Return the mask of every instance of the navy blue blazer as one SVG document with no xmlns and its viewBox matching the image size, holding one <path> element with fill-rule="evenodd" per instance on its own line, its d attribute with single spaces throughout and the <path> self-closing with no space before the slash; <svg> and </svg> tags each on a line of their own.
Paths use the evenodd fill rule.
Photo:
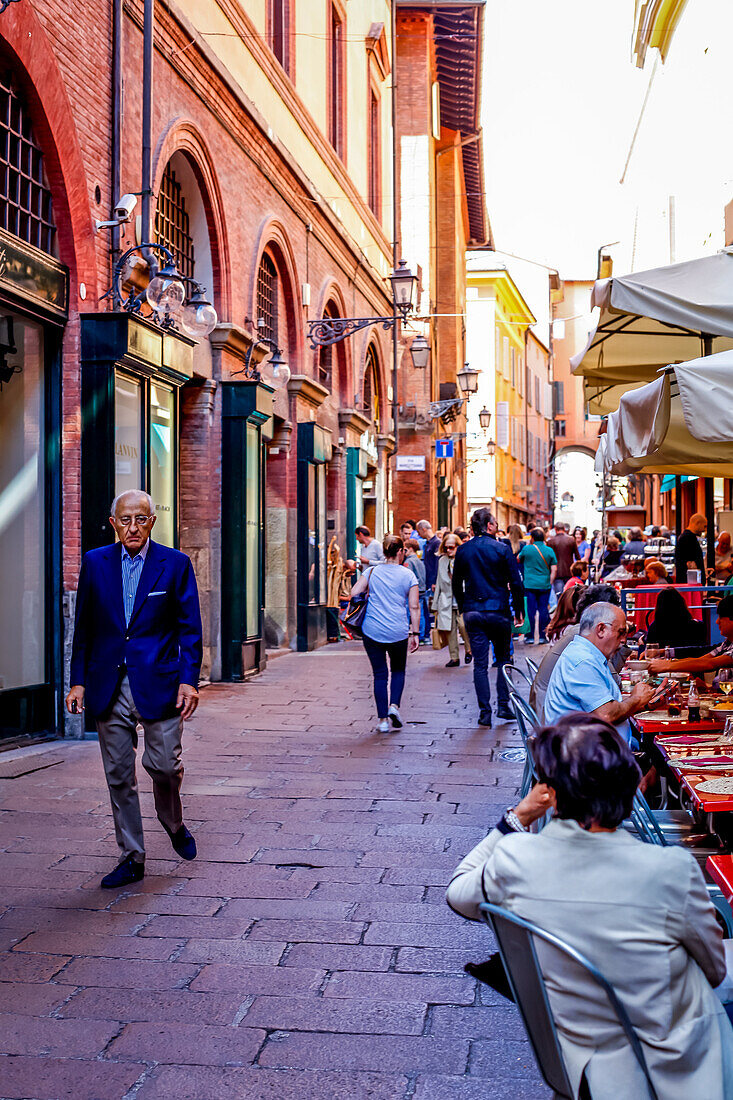
<svg viewBox="0 0 733 1100">
<path fill-rule="evenodd" d="M 122 669 L 126 667 L 133 698 L 141 717 L 153 721 L 174 715 L 179 684 L 184 683 L 197 687 L 202 659 L 202 629 L 196 580 L 190 559 L 184 554 L 150 540 L 138 587 L 129 625 L 125 623 L 122 589 L 121 543 L 92 550 L 84 555 L 78 585 L 70 677 L 70 686 L 81 685 L 85 687 L 85 706 L 93 716 L 103 716 L 110 707 L 120 680 Z"/>
<path fill-rule="evenodd" d="M 523 579 L 510 545 L 487 535 L 475 536 L 458 547 L 454 560 L 452 585 L 459 612 L 478 610 L 488 611 L 508 618 L 513 614 L 508 600 L 511 592 L 514 615 L 524 615 L 524 590 Z"/>
</svg>

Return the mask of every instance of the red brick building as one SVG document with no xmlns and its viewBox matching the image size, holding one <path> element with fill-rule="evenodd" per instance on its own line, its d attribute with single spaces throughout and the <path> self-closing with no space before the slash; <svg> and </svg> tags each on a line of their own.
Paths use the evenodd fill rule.
<svg viewBox="0 0 733 1100">
<path fill-rule="evenodd" d="M 308 341 L 309 321 L 392 315 L 389 275 L 393 265 L 390 6 L 386 0 L 324 4 L 317 14 L 302 0 L 270 0 L 250 14 L 234 4 L 159 3 L 153 8 L 151 114 L 145 115 L 144 3 L 92 4 L 82 20 L 55 0 L 22 0 L 0 14 L 0 130 L 5 141 L 0 186 L 0 484 L 0 591 L 5 641 L 0 644 L 0 734 L 17 735 L 59 728 L 78 571 L 83 551 L 110 541 L 109 504 L 116 492 L 141 484 L 156 501 L 156 537 L 191 554 L 199 580 L 204 626 L 204 676 L 236 680 L 263 666 L 267 647 L 309 648 L 327 640 L 327 546 L 334 537 L 346 556 L 358 521 L 383 535 L 396 502 L 390 459 L 395 447 L 391 333 L 379 325 L 367 327 L 332 347 L 313 350 Z M 219 314 L 210 337 L 194 339 L 124 310 L 109 294 L 115 261 L 126 251 L 149 240 L 170 248 L 178 271 L 196 282 Z M 460 220 L 460 236 L 447 262 L 458 291 L 423 267 L 430 313 L 461 313 L 459 255 L 465 238 L 482 232 L 483 204 L 463 197 L 467 159 L 478 170 L 458 124 L 431 149 L 439 195 L 450 197 L 450 213 L 437 240 L 446 243 Z M 442 364 L 426 375 L 431 398 L 460 362 L 460 316 L 428 324 Z M 125 295 L 148 282 L 147 264 L 134 252 L 119 277 Z M 123 194 L 136 194 L 138 207 L 120 229 L 100 229 Z M 277 386 L 268 363 L 275 348 L 290 370 L 287 386 Z M 427 67 L 420 87 L 428 112 L 435 101 Z M 425 4 L 425 26 L 437 27 L 440 5 Z M 425 40 L 432 72 L 438 72 L 434 31 Z M 150 187 L 146 187 L 146 118 L 150 137 Z"/>
</svg>

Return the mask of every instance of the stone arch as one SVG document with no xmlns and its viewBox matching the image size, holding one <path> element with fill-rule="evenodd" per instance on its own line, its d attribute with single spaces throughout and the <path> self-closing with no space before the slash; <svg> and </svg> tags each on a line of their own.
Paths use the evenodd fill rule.
<svg viewBox="0 0 733 1100">
<path fill-rule="evenodd" d="M 87 308 L 94 309 L 101 292 L 87 179 L 72 110 L 56 59 L 53 46 L 32 6 L 25 3 L 10 5 L 2 15 L 0 47 L 14 65 L 14 73 L 26 97 L 32 116 L 36 137 L 42 147 L 49 185 L 53 198 L 60 260 L 70 269 L 70 303 L 77 304 L 79 283 L 87 286 Z"/>
<path fill-rule="evenodd" d="M 268 218 L 261 224 L 254 256 L 254 260 L 250 275 L 250 286 L 247 315 L 253 322 L 257 319 L 257 280 L 263 256 L 269 254 L 276 266 L 281 286 L 282 298 L 286 315 L 287 346 L 282 348 L 293 374 L 302 373 L 303 356 L 303 332 L 299 317 L 298 294 L 299 282 L 296 263 L 291 243 L 282 223 L 273 218 Z"/>
<path fill-rule="evenodd" d="M 195 179 L 204 209 L 212 269 L 212 285 L 206 289 L 211 292 L 220 320 L 230 319 L 232 312 L 231 285 L 229 254 L 222 196 L 212 156 L 204 139 L 197 127 L 189 120 L 177 118 L 172 121 L 159 139 L 155 151 L 153 175 L 153 193 L 157 196 L 165 169 L 174 155 L 179 154 L 184 157 Z"/>
<path fill-rule="evenodd" d="M 336 368 L 335 375 L 336 386 L 332 386 L 332 393 L 343 408 L 350 407 L 356 403 L 356 387 L 353 380 L 353 359 L 351 349 L 352 340 L 347 338 L 331 346 Z M 321 289 L 316 317 L 321 318 L 328 314 L 337 317 L 344 317 L 348 315 L 342 290 L 335 280 L 328 280 Z M 314 352 L 314 375 L 318 381 L 319 352 Z"/>
</svg>

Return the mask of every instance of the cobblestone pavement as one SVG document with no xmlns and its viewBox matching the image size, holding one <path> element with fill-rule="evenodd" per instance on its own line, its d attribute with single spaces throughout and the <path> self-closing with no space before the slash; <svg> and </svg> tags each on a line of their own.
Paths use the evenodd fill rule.
<svg viewBox="0 0 733 1100">
<path fill-rule="evenodd" d="M 201 852 L 194 864 L 178 859 L 154 816 L 148 776 L 140 769 L 149 856 L 145 881 L 119 892 L 101 891 L 97 883 L 118 859 L 98 748 L 92 741 L 41 746 L 36 764 L 63 761 L 19 777 L 0 779 L 0 1047 L 0 1095 L 4 1098 L 98 1100 L 250 1100 L 362 1100 L 542 1100 L 547 1097 L 515 1006 L 463 973 L 464 962 L 484 960 L 495 948 L 487 928 L 462 921 L 447 909 L 443 890 L 454 867 L 514 798 L 522 766 L 499 755 L 520 743 L 513 723 L 487 731 L 477 726 L 470 667 L 445 670 L 445 654 L 423 649 L 409 661 L 402 732 L 376 735 L 368 665 L 360 645 L 346 643 L 309 654 L 278 657 L 251 683 L 208 687 L 184 741 L 184 807 Z"/>
</svg>

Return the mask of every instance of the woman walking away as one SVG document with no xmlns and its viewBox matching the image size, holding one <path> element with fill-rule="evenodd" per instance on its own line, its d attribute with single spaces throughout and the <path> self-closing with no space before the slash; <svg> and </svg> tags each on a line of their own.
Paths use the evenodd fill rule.
<svg viewBox="0 0 733 1100">
<path fill-rule="evenodd" d="M 546 630 L 549 619 L 549 596 L 557 571 L 557 558 L 553 549 L 545 544 L 544 532 L 539 528 L 535 528 L 530 532 L 531 542 L 521 548 L 517 557 L 523 572 L 530 632 L 525 639 L 525 644 L 534 644 L 535 615 L 539 614 L 539 644 L 547 643 Z"/>
<path fill-rule="evenodd" d="M 420 612 L 417 576 L 404 565 L 404 544 L 400 537 L 388 533 L 382 545 L 385 560 L 381 565 L 367 569 L 352 589 L 352 596 L 368 590 L 367 608 L 362 625 L 363 643 L 373 671 L 375 700 L 379 722 L 377 728 L 380 733 L 390 732 L 390 722 L 397 729 L 403 724 L 398 710 L 404 686 L 407 654 L 417 650 L 419 643 Z M 388 690 L 388 656 L 391 678 Z M 408 611 L 410 625 L 408 631 Z"/>
<path fill-rule="evenodd" d="M 439 631 L 448 633 L 449 660 L 446 667 L 456 667 L 460 665 L 458 640 L 459 629 L 464 641 L 465 649 L 465 664 L 471 664 L 472 657 L 469 639 L 453 593 L 452 581 L 455 556 L 460 540 L 457 535 L 447 532 L 443 537 L 439 550 L 439 561 L 432 605 L 432 609 L 436 616 L 435 625 Z"/>
</svg>

